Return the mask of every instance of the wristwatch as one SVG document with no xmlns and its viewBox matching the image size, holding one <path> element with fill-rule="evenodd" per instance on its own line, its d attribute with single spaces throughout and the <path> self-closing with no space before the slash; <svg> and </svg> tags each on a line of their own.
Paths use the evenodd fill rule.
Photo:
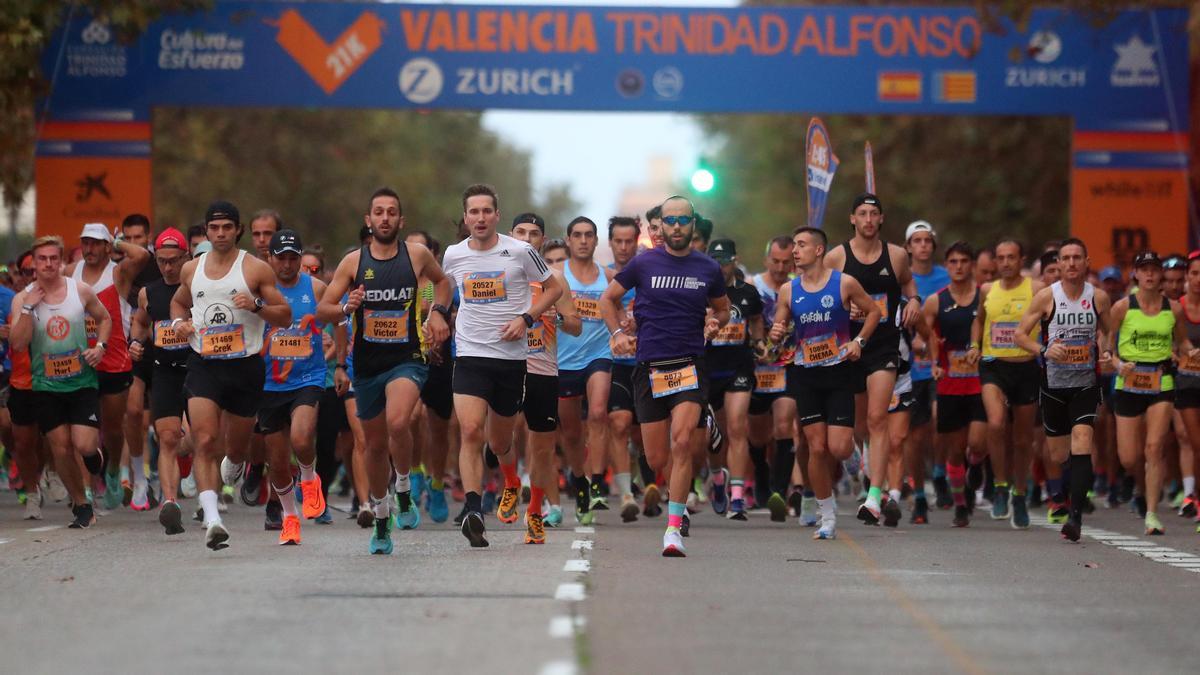
<svg viewBox="0 0 1200 675">
<path fill-rule="evenodd" d="M 860 349 L 865 348 L 866 341 L 862 336 L 857 336 L 852 340 L 860 346 Z"/>
<path fill-rule="evenodd" d="M 530 314 L 526 313 L 522 313 L 521 316 L 525 323 L 528 328 L 532 328 L 535 322 L 533 318 Z"/>
<path fill-rule="evenodd" d="M 443 305 L 439 304 L 435 304 L 430 307 L 431 311 L 440 313 L 445 320 L 449 321 L 451 312 L 450 313 L 450 309 Z"/>
<path fill-rule="evenodd" d="M 95 347 L 99 348 L 102 351 L 106 351 L 107 347 L 105 343 L 101 341 L 97 341 L 95 345 Z"/>
<path fill-rule="evenodd" d="M 255 297 L 254 300 L 255 307 L 252 311 L 257 314 L 261 310 L 266 306 L 266 302 L 260 297 Z"/>
<path fill-rule="evenodd" d="M 33 313 L 34 306 L 30 304 L 23 304 L 21 308 L 22 314 L 28 315 Z"/>
</svg>

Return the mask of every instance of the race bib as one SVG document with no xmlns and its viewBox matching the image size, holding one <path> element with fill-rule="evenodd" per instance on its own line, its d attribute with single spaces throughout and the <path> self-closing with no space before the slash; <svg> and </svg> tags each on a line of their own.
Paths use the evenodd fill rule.
<svg viewBox="0 0 1200 675">
<path fill-rule="evenodd" d="M 309 358 L 313 355 L 311 335 L 303 329 L 290 329 L 278 329 L 272 333 L 269 346 L 269 355 L 274 359 L 289 361 L 304 360 Z"/>
<path fill-rule="evenodd" d="M 714 346 L 741 346 L 745 344 L 746 336 L 746 325 L 743 319 L 740 318 L 736 319 L 732 319 L 724 326 L 719 331 L 714 337 L 710 343 Z"/>
<path fill-rule="evenodd" d="M 155 321 L 154 345 L 165 350 L 180 350 L 188 347 L 188 343 L 187 339 L 177 336 L 171 320 Z"/>
<path fill-rule="evenodd" d="M 85 332 L 90 345 L 95 343 L 98 338 L 98 325 L 95 319 L 89 315 L 85 315 Z"/>
<path fill-rule="evenodd" d="M 949 377 L 959 379 L 973 378 L 979 376 L 978 364 L 971 365 L 967 357 L 969 351 L 964 351 L 950 350 L 947 356 Z"/>
<path fill-rule="evenodd" d="M 45 379 L 57 381 L 70 379 L 82 373 L 84 364 L 80 350 L 76 349 L 68 352 L 43 355 Z"/>
<path fill-rule="evenodd" d="M 573 291 L 572 294 L 575 306 L 580 318 L 584 321 L 597 322 L 602 320 L 600 309 L 600 294 L 597 292 L 577 291 Z"/>
<path fill-rule="evenodd" d="M 1162 370 L 1156 366 L 1135 366 L 1132 372 L 1124 377 L 1122 390 L 1128 393 L 1147 394 L 1159 394 L 1162 390 Z"/>
<path fill-rule="evenodd" d="M 802 364 L 807 367 L 813 367 L 833 364 L 839 362 L 845 355 L 845 351 L 840 349 L 835 334 L 828 334 L 805 339 L 801 346 Z"/>
<path fill-rule="evenodd" d="M 1185 356 L 1180 362 L 1178 368 L 1178 372 L 1182 375 L 1193 377 L 1200 377 L 1200 355 L 1192 357 Z"/>
<path fill-rule="evenodd" d="M 933 365 L 932 360 L 927 357 L 914 357 L 912 364 L 914 369 L 927 371 L 931 369 Z"/>
<path fill-rule="evenodd" d="M 1018 322 L 996 322 L 992 324 L 990 336 L 990 344 L 993 349 L 1011 349 L 1016 347 L 1015 341 L 1014 337 L 1018 326 Z"/>
<path fill-rule="evenodd" d="M 408 310 L 392 311 L 385 311 L 365 310 L 363 314 L 363 339 L 370 343 L 397 344 L 408 343 L 410 339 L 408 331 Z"/>
<path fill-rule="evenodd" d="M 243 326 L 239 324 L 228 324 L 230 325 L 211 326 L 200 330 L 201 348 L 201 357 L 211 359 L 226 359 L 239 358 L 245 356 L 246 352 Z"/>
<path fill-rule="evenodd" d="M 540 354 L 545 352 L 545 326 L 544 322 L 539 320 L 534 326 L 527 331 L 527 345 L 529 354 Z"/>
<path fill-rule="evenodd" d="M 1066 351 L 1063 359 L 1055 363 L 1058 367 L 1070 370 L 1094 370 L 1093 343 L 1085 340 L 1063 340 L 1058 342 Z"/>
<path fill-rule="evenodd" d="M 872 294 L 871 299 L 875 302 L 881 313 L 881 323 L 888 321 L 889 317 L 887 293 L 883 293 L 881 294 Z"/>
<path fill-rule="evenodd" d="M 764 393 L 782 393 L 786 391 L 786 368 L 779 366 L 770 366 L 764 365 L 756 367 L 755 372 L 756 383 L 755 388 L 755 392 Z"/>
<path fill-rule="evenodd" d="M 473 304 L 487 304 L 504 301 L 507 297 L 505 283 L 505 272 L 499 271 L 497 272 L 477 272 L 471 273 L 464 279 L 463 301 Z"/>
<path fill-rule="evenodd" d="M 653 398 L 660 398 L 685 391 L 699 389 L 698 374 L 695 364 L 673 370 L 651 369 L 650 374 L 651 392 Z"/>
</svg>

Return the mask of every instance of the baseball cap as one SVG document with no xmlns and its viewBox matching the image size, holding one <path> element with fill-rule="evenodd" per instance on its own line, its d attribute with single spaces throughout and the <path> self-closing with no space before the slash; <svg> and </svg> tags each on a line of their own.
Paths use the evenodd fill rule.
<svg viewBox="0 0 1200 675">
<path fill-rule="evenodd" d="M 1103 268 L 1099 271 L 1098 276 L 1099 280 L 1103 281 L 1118 280 L 1122 280 L 1123 278 L 1120 268 L 1114 265 L 1110 265 Z"/>
<path fill-rule="evenodd" d="M 206 211 L 205 218 L 205 224 L 216 220 L 227 219 L 232 220 L 235 224 L 240 224 L 240 214 L 236 206 L 229 202 L 221 200 L 211 202 Z"/>
<path fill-rule="evenodd" d="M 724 263 L 731 262 L 736 255 L 736 245 L 733 240 L 725 238 L 712 240 L 708 248 L 708 255 L 719 262 Z"/>
<path fill-rule="evenodd" d="M 289 252 L 299 255 L 303 254 L 303 247 L 298 235 L 295 231 L 288 229 L 284 229 L 276 232 L 272 237 L 269 247 L 271 255 L 278 256 L 284 253 Z"/>
<path fill-rule="evenodd" d="M 518 214 L 512 221 L 512 228 L 514 229 L 519 225 L 528 223 L 536 226 L 544 235 L 545 231 L 545 222 L 543 218 L 537 214 L 532 212 Z"/>
<path fill-rule="evenodd" d="M 851 213 L 857 210 L 858 207 L 864 204 L 868 204 L 876 206 L 882 214 L 883 210 L 881 202 L 876 195 L 869 193 L 862 193 L 855 198 L 852 204 Z"/>
<path fill-rule="evenodd" d="M 198 256 L 205 253 L 213 251 L 213 247 L 211 241 L 206 240 L 199 243 L 196 247 L 194 252 L 194 256 Z"/>
<path fill-rule="evenodd" d="M 1134 269 L 1147 265 L 1161 266 L 1163 263 L 1156 252 L 1148 250 L 1138 253 L 1133 262 Z"/>
<path fill-rule="evenodd" d="M 936 231 L 930 223 L 924 220 L 918 220 L 909 224 L 906 230 L 905 237 L 906 242 L 910 240 L 918 232 L 928 232 L 935 240 L 937 236 Z"/>
<path fill-rule="evenodd" d="M 1183 269 L 1187 267 L 1187 260 L 1182 254 L 1172 254 L 1163 260 L 1163 269 L 1168 270 Z"/>
<path fill-rule="evenodd" d="M 83 229 L 80 235 L 80 239 L 91 239 L 110 242 L 113 242 L 113 237 L 104 224 L 100 223 L 89 223 L 84 225 Z"/>
<path fill-rule="evenodd" d="M 1042 269 L 1059 262 L 1059 252 L 1052 250 L 1044 252 L 1040 257 L 1039 261 Z"/>
<path fill-rule="evenodd" d="M 188 248 L 186 240 L 182 232 L 174 228 L 168 228 L 160 233 L 155 240 L 154 246 L 156 250 L 167 248 L 176 248 L 184 250 Z"/>
</svg>

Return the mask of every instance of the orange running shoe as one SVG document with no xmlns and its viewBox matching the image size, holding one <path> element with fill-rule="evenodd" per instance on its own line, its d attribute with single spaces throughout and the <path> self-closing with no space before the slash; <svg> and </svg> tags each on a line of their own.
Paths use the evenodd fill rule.
<svg viewBox="0 0 1200 675">
<path fill-rule="evenodd" d="M 502 492 L 497 511 L 497 518 L 503 523 L 509 524 L 514 523 L 518 519 L 519 501 L 519 489 L 505 487 Z"/>
<path fill-rule="evenodd" d="M 326 501 L 323 493 L 321 480 L 319 476 L 315 476 L 313 480 L 309 481 L 301 481 L 300 486 L 303 498 L 302 513 L 305 519 L 314 519 L 322 515 L 326 509 Z"/>
<path fill-rule="evenodd" d="M 531 512 L 526 515 L 526 522 L 527 528 L 524 540 L 524 544 L 545 544 L 545 533 L 544 529 L 543 518 L 541 514 Z"/>
<path fill-rule="evenodd" d="M 289 515 L 284 517 L 283 527 L 279 539 L 279 545 L 299 545 L 301 542 L 301 525 L 299 517 L 293 515 Z"/>
</svg>

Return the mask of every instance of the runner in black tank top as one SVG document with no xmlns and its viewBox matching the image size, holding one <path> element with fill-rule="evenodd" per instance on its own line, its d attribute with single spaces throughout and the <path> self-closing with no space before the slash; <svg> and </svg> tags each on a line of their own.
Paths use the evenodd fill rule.
<svg viewBox="0 0 1200 675">
<path fill-rule="evenodd" d="M 864 355 L 869 352 L 890 354 L 895 351 L 895 363 L 899 363 L 898 345 L 899 333 L 897 326 L 896 317 L 901 295 L 900 287 L 891 264 L 887 242 L 881 240 L 881 253 L 876 261 L 865 265 L 855 257 L 849 242 L 843 243 L 842 247 L 846 256 L 843 271 L 858 280 L 865 290 L 880 307 L 883 313 L 880 323 L 867 345 Z M 851 321 L 851 331 L 861 328 L 862 322 Z"/>
<path fill-rule="evenodd" d="M 354 314 L 354 366 L 356 375 L 369 376 L 376 375 L 407 361 L 424 362 L 421 346 L 418 317 L 419 303 L 415 302 L 417 281 L 406 245 L 399 245 L 395 257 L 379 261 L 371 255 L 369 246 L 362 246 L 354 284 L 354 288 L 363 287 L 366 295 L 363 304 Z"/>
</svg>

